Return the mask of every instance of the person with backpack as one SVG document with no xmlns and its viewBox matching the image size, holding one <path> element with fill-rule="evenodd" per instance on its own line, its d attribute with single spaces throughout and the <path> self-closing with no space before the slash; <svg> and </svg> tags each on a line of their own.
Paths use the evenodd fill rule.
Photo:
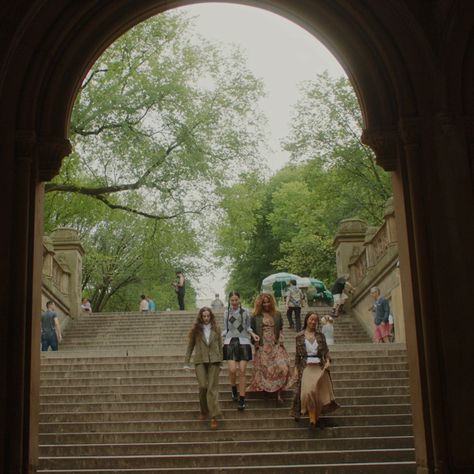
<svg viewBox="0 0 474 474">
<path fill-rule="evenodd" d="M 246 381 L 245 373 L 248 361 L 252 359 L 251 338 L 255 342 L 259 342 L 259 336 L 255 334 L 251 327 L 251 318 L 247 309 L 242 308 L 240 297 L 240 293 L 236 291 L 232 291 L 229 295 L 228 306 L 224 313 L 224 328 L 222 334 L 224 338 L 223 355 L 224 360 L 228 360 L 228 366 L 229 376 L 232 392 L 231 396 L 233 401 L 238 402 L 238 410 L 243 411 L 245 407 Z M 237 388 L 237 367 L 239 370 L 239 384 Z"/>
<path fill-rule="evenodd" d="M 289 329 L 295 328 L 297 333 L 301 331 L 301 309 L 304 305 L 304 295 L 302 291 L 298 288 L 296 280 L 289 280 L 289 286 L 287 292 L 286 299 L 287 317 L 289 324 Z M 293 317 L 292 319 L 293 312 L 295 315 L 295 325 L 293 322 Z"/>
</svg>

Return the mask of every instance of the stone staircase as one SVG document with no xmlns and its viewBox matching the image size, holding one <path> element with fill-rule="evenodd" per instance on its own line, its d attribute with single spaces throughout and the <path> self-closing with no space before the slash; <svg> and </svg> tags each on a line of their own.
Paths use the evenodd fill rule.
<svg viewBox="0 0 474 474">
<path fill-rule="evenodd" d="M 259 473 L 412 473 L 416 472 L 405 346 L 397 344 L 371 344 L 370 339 L 350 316 L 340 317 L 335 324 L 335 345 L 330 348 L 333 361 L 331 373 L 336 396 L 341 408 L 325 419 L 331 427 L 312 431 L 304 418 L 298 424 L 288 415 L 292 392 L 284 393 L 285 405 L 277 407 L 274 400 L 258 394 L 248 394 L 247 410 L 239 413 L 231 400 L 226 370 L 221 371 L 220 401 L 224 416 L 215 432 L 209 429 L 208 422 L 198 420 L 197 382 L 194 375 L 182 369 L 187 334 L 195 317 L 195 312 L 150 314 L 97 314 L 80 318 L 69 327 L 58 353 L 42 353 L 41 376 L 40 452 L 40 473 L 158 473 L 162 472 Z M 285 343 L 290 353 L 294 353 L 294 334 L 285 330 Z"/>
</svg>

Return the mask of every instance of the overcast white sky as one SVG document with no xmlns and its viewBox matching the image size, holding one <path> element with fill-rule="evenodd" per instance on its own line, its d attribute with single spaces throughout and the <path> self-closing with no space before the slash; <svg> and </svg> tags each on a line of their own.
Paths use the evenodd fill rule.
<svg viewBox="0 0 474 474">
<path fill-rule="evenodd" d="M 287 154 L 279 149 L 280 140 L 287 136 L 289 129 L 288 124 L 292 107 L 298 99 L 298 84 L 305 80 L 314 78 L 317 74 L 327 70 L 331 75 L 338 76 L 346 74 L 329 51 L 313 36 L 299 26 L 271 12 L 253 7 L 220 3 L 203 3 L 179 8 L 195 17 L 196 31 L 205 38 L 225 45 L 231 43 L 240 45 L 246 52 L 249 67 L 256 76 L 263 79 L 268 93 L 262 105 L 268 119 L 270 143 L 273 153 L 268 158 L 269 167 L 275 171 L 283 166 L 288 160 Z M 213 275 L 209 275 L 199 282 L 199 298 L 211 298 L 216 292 L 224 295 L 225 271 L 218 271 Z"/>
</svg>

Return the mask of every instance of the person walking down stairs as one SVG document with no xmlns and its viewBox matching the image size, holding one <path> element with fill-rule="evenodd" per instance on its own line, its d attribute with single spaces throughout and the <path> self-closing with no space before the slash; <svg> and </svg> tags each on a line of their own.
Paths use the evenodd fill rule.
<svg viewBox="0 0 474 474">
<path fill-rule="evenodd" d="M 318 331 L 319 317 L 315 312 L 308 312 L 304 320 L 303 329 L 296 337 L 295 367 L 297 371 L 297 381 L 295 385 L 294 398 L 291 414 L 297 422 L 302 414 L 308 413 L 311 428 L 324 427 L 319 418 L 321 413 L 336 410 L 339 406 L 335 400 L 332 382 L 329 373 L 330 360 L 329 351 L 324 334 Z"/>
<path fill-rule="evenodd" d="M 189 339 L 184 366 L 185 370 L 191 370 L 190 363 L 191 356 L 194 350 L 194 355 L 193 362 L 195 367 L 195 371 L 199 386 L 200 420 L 204 420 L 209 416 L 211 419 L 210 425 L 211 429 L 217 429 L 218 425 L 218 420 L 222 415 L 219 405 L 218 395 L 219 393 L 219 375 L 223 358 L 223 352 L 221 340 L 220 331 L 216 323 L 215 317 L 211 309 L 207 307 L 203 307 L 199 311 L 197 318 L 189 334 Z"/>
<path fill-rule="evenodd" d="M 232 291 L 229 295 L 228 306 L 224 313 L 224 329 L 222 334 L 224 338 L 224 360 L 228 361 L 229 378 L 232 390 L 232 400 L 238 402 L 238 410 L 243 411 L 245 407 L 246 379 L 245 374 L 248 361 L 252 359 L 252 349 L 250 343 L 251 337 L 257 344 L 259 341 L 259 336 L 252 331 L 251 324 L 251 319 L 248 310 L 242 308 L 240 300 L 240 293 L 236 291 Z M 239 370 L 239 385 L 237 388 L 237 367 Z"/>
<path fill-rule="evenodd" d="M 259 335 L 260 341 L 255 346 L 252 379 L 250 384 L 247 388 L 247 392 L 262 392 L 275 394 L 278 405 L 283 402 L 281 394 L 282 390 L 285 389 L 290 381 L 290 372 L 289 355 L 283 344 L 283 320 L 281 314 L 276 308 L 276 303 L 272 294 L 266 293 L 259 294 L 255 300 L 254 313 L 251 319 L 251 326 L 255 334 Z"/>
</svg>

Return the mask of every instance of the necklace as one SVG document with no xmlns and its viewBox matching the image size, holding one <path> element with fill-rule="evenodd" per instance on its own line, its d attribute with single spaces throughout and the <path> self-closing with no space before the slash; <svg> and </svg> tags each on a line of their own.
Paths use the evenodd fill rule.
<svg viewBox="0 0 474 474">
<path fill-rule="evenodd" d="M 316 334 L 312 332 L 305 331 L 305 337 L 308 341 L 313 342 L 316 338 Z"/>
</svg>

